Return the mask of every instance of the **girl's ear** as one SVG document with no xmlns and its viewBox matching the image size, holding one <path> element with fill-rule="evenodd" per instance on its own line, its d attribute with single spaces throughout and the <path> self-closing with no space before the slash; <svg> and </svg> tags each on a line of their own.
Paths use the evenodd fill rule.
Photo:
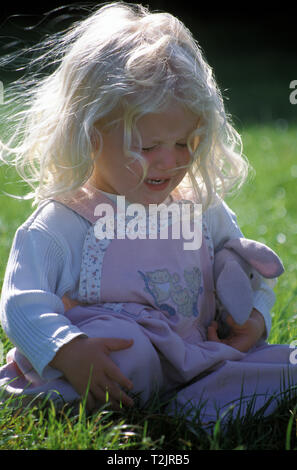
<svg viewBox="0 0 297 470">
<path fill-rule="evenodd" d="M 97 129 L 93 129 L 91 132 L 91 134 L 90 138 L 93 150 L 93 152 L 97 152 L 99 150 L 100 146 L 100 139 L 96 130 Z"/>
<path fill-rule="evenodd" d="M 268 279 L 273 278 L 279 277 L 284 271 L 284 267 L 281 260 L 275 252 L 270 248 L 264 244 L 253 240 L 247 239 L 242 237 L 237 239 L 232 239 L 225 243 L 224 248 L 231 248 L 238 254 L 246 261 L 263 276 Z"/>
</svg>

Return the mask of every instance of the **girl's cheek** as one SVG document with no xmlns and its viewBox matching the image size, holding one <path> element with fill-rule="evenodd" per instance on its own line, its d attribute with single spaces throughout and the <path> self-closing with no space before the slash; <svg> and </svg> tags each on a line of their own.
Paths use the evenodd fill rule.
<svg viewBox="0 0 297 470">
<path fill-rule="evenodd" d="M 126 167 L 130 174 L 140 178 L 141 179 L 143 175 L 144 170 L 148 168 L 150 165 L 150 163 L 146 160 L 148 159 L 143 158 L 144 166 L 143 166 L 141 162 L 137 160 L 131 162 L 130 160 L 127 164 Z"/>
<path fill-rule="evenodd" d="M 192 159 L 190 152 L 189 153 L 188 149 L 186 149 L 183 151 L 182 160 L 182 164 L 185 165 L 189 165 L 191 163 Z"/>
</svg>

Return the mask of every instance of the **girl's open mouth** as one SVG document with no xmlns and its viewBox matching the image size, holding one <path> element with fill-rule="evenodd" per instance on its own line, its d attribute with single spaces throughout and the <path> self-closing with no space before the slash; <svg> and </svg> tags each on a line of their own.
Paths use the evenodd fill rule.
<svg viewBox="0 0 297 470">
<path fill-rule="evenodd" d="M 152 178 L 148 178 L 144 181 L 146 185 L 146 186 L 150 188 L 152 190 L 160 191 L 164 189 L 168 186 L 170 179 L 162 179 Z"/>
</svg>

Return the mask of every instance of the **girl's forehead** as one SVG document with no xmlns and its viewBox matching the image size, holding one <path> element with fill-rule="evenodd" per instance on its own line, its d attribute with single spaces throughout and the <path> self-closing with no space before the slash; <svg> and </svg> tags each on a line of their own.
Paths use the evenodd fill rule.
<svg viewBox="0 0 297 470">
<path fill-rule="evenodd" d="M 148 138 L 158 140 L 174 138 L 175 139 L 182 139 L 187 138 L 190 133 L 198 127 L 200 117 L 193 112 L 179 104 L 171 104 L 161 111 L 151 112 L 146 113 L 137 118 L 130 128 L 131 133 L 140 135 L 142 139 Z M 124 134 L 127 121 L 125 124 L 125 112 L 115 112 L 104 119 L 99 120 L 95 125 L 101 132 L 105 133 L 120 134 Z"/>
<path fill-rule="evenodd" d="M 167 137 L 169 136 L 181 138 L 187 137 L 193 130 L 197 128 L 199 117 L 191 111 L 179 105 L 173 105 L 161 112 L 155 113 L 149 113 L 141 116 L 137 122 L 137 129 L 143 137 L 152 135 L 156 137 L 163 135 Z"/>
</svg>

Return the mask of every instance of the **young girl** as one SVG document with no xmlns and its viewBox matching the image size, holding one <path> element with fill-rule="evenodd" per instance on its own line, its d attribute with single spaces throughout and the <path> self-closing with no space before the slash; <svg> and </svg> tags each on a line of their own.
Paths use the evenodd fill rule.
<svg viewBox="0 0 297 470">
<path fill-rule="evenodd" d="M 91 410 L 109 401 L 114 409 L 137 404 L 143 407 L 156 392 L 161 396 L 176 396 L 171 406 L 194 412 L 204 403 L 202 418 L 206 421 L 214 420 L 232 404 L 235 411 L 244 415 L 251 397 L 256 411 L 284 386 L 297 382 L 297 370 L 289 361 L 290 347 L 266 344 L 271 325 L 270 310 L 275 300 L 273 291 L 264 280 L 254 294 L 253 308 L 247 321 L 241 326 L 228 316 L 230 332 L 226 339 L 219 338 L 213 277 L 213 254 L 229 239 L 243 238 L 234 214 L 222 199 L 233 189 L 241 185 L 247 176 L 248 165 L 241 153 L 240 138 L 227 119 L 222 99 L 212 73 L 192 35 L 179 20 L 167 13 L 150 13 L 145 7 L 118 2 L 103 6 L 62 35 L 51 53 L 59 55 L 59 65 L 50 75 L 42 78 L 32 91 L 23 124 L 9 142 L 1 144 L 2 160 L 7 153 L 15 155 L 14 163 L 22 176 L 34 189 L 33 196 L 38 208 L 17 231 L 8 261 L 1 299 L 2 327 L 15 346 L 7 355 L 7 364 L 0 369 L 0 384 L 3 396 L 18 395 L 30 399 L 47 394 L 53 399 L 74 402 L 87 394 L 87 406 Z M 176 204 L 180 209 L 191 202 L 202 206 L 201 245 L 193 250 L 184 250 L 183 237 L 160 238 L 160 224 L 154 237 L 133 237 L 116 232 L 113 238 L 98 237 L 95 232 L 99 207 L 112 208 L 117 219 L 117 196 L 123 196 L 127 211 L 135 202 L 147 211 L 151 204 Z M 266 410 L 271 413 L 277 403 L 276 399 Z M 128 227 L 130 218 L 124 219 L 124 227 Z"/>
</svg>

